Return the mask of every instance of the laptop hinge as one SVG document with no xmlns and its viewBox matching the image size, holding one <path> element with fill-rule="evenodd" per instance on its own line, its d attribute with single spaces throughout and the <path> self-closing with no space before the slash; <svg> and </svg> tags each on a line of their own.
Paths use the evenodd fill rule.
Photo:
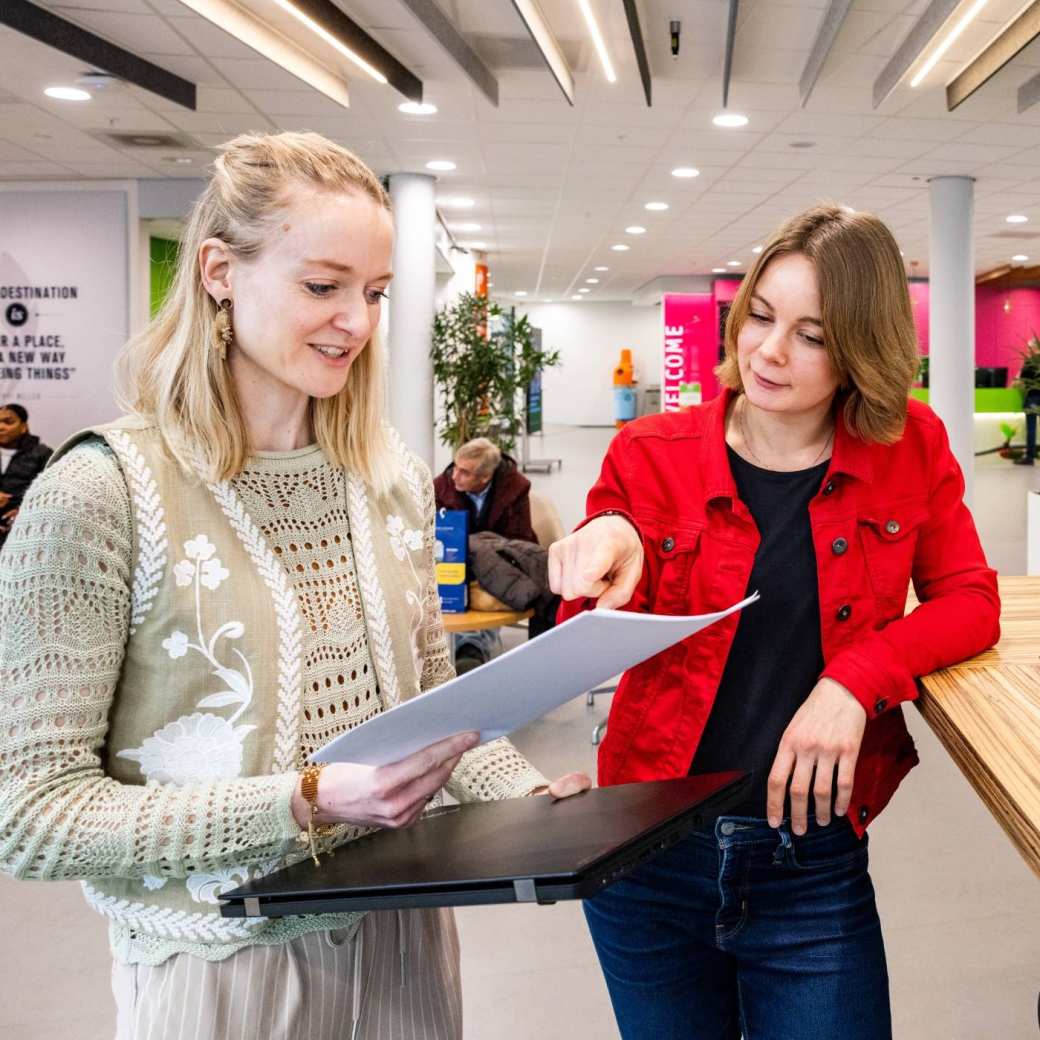
<svg viewBox="0 0 1040 1040">
<path fill-rule="evenodd" d="M 537 902 L 537 897 L 534 879 L 526 878 L 528 879 L 515 879 L 513 883 L 516 902 Z"/>
<path fill-rule="evenodd" d="M 259 899 L 256 897 L 246 897 L 244 900 L 244 906 L 245 916 L 250 917 L 261 917 Z"/>
</svg>

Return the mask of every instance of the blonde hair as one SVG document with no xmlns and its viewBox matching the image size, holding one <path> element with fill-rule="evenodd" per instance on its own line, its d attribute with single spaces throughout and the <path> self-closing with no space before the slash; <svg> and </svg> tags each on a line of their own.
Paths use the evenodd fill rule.
<svg viewBox="0 0 1040 1040">
<path fill-rule="evenodd" d="M 251 133 L 238 136 L 221 147 L 211 179 L 193 209 L 183 236 L 173 286 L 161 309 L 143 332 L 129 341 L 117 362 L 117 384 L 121 406 L 157 424 L 167 452 L 187 471 L 217 482 L 241 473 L 249 453 L 246 428 L 228 366 L 213 347 L 213 330 L 218 307 L 203 285 L 198 254 L 205 239 L 220 238 L 239 259 L 257 258 L 295 185 L 333 192 L 358 192 L 390 212 L 390 199 L 375 174 L 354 154 L 316 133 Z M 398 473 L 383 417 L 383 361 L 375 335 L 351 364 L 344 389 L 330 398 L 311 400 L 311 416 L 316 440 L 332 463 L 355 472 L 380 494 L 389 490 Z"/>
<path fill-rule="evenodd" d="M 844 415 L 847 428 L 866 442 L 893 443 L 902 435 L 907 413 L 907 401 L 919 362 L 917 338 L 903 263 L 896 242 L 885 224 L 874 215 L 852 211 L 836 205 L 819 205 L 785 222 L 767 243 L 743 281 L 731 307 L 725 328 L 725 358 L 715 371 L 722 384 L 741 393 L 743 389 L 737 358 L 737 339 L 750 310 L 752 296 L 767 265 L 778 256 L 797 254 L 805 256 L 815 268 L 819 291 L 824 344 L 845 396 Z"/>
<path fill-rule="evenodd" d="M 455 458 L 474 461 L 477 465 L 477 475 L 482 476 L 490 476 L 497 468 L 501 460 L 501 450 L 488 438 L 481 437 L 469 440 L 458 448 L 455 453 Z"/>
</svg>

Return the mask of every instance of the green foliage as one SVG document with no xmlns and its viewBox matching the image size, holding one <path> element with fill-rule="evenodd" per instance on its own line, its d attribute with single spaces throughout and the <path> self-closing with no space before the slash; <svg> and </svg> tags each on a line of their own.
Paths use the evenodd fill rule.
<svg viewBox="0 0 1040 1040">
<path fill-rule="evenodd" d="M 1025 394 L 1032 392 L 1040 392 L 1040 339 L 1034 331 L 1018 354 L 1021 364 L 1021 372 L 1014 382 Z"/>
<path fill-rule="evenodd" d="M 1009 445 L 1018 431 L 1018 426 L 1002 422 L 1000 425 L 1000 432 L 1004 435 L 1006 445 Z"/>
<path fill-rule="evenodd" d="M 473 437 L 489 436 L 505 451 L 512 451 L 522 428 L 522 407 L 517 408 L 517 400 L 540 369 L 555 366 L 559 361 L 558 352 L 540 352 L 534 346 L 531 325 L 526 315 L 516 318 L 504 315 L 499 306 L 478 295 L 465 293 L 456 302 L 439 311 L 434 319 L 431 354 L 434 375 L 444 406 L 444 416 L 438 431 L 443 443 L 455 448 Z M 483 328 L 492 329 L 489 338 L 484 337 Z"/>
</svg>

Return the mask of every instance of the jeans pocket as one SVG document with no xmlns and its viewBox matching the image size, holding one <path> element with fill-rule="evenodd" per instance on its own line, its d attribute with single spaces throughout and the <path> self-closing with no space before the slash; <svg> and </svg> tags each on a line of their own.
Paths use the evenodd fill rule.
<svg viewBox="0 0 1040 1040">
<path fill-rule="evenodd" d="M 797 869 L 806 871 L 840 869 L 867 857 L 868 837 L 865 833 L 860 839 L 846 819 L 836 820 L 826 827 L 816 827 L 803 836 L 792 836 L 791 864 Z"/>
</svg>

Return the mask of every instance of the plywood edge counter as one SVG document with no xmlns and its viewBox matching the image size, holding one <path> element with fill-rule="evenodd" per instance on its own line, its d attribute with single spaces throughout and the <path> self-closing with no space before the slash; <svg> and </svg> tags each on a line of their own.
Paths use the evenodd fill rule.
<svg viewBox="0 0 1040 1040">
<path fill-rule="evenodd" d="M 1040 877 L 1040 577 L 1000 577 L 999 583 L 1002 602 L 1000 642 L 994 648 L 962 663 L 920 678 L 917 708 L 1033 871 Z M 907 607 L 917 606 L 912 598 Z"/>
</svg>

